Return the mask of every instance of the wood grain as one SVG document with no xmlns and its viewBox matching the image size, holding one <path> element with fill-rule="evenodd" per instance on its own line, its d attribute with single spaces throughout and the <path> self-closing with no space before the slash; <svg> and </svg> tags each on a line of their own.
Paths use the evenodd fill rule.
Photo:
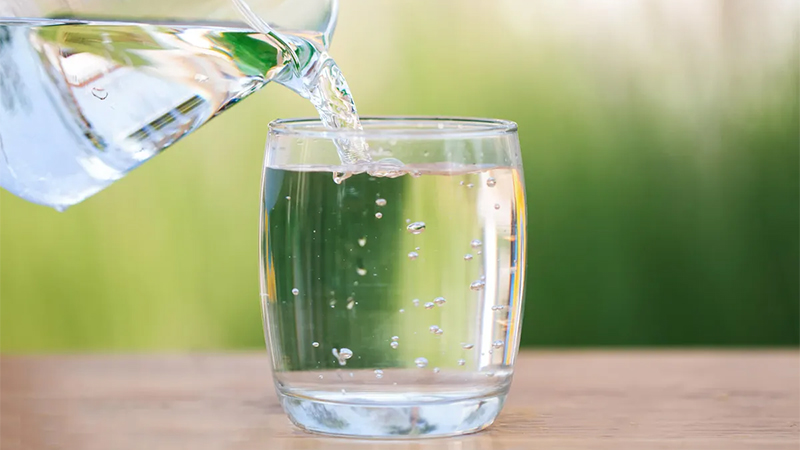
<svg viewBox="0 0 800 450">
<path fill-rule="evenodd" d="M 471 450 L 506 449 L 800 449 L 800 355 L 797 350 L 767 351 L 694 351 L 524 352 L 518 361 L 515 379 L 507 405 L 497 422 L 488 431 L 466 437 L 409 441 L 362 441 L 326 438 L 304 433 L 291 426 L 279 407 L 271 383 L 267 357 L 263 352 L 239 354 L 148 356 L 4 356 L 0 360 L 0 450 L 34 449 L 147 450 L 170 449 L 370 449 L 374 448 Z"/>
</svg>

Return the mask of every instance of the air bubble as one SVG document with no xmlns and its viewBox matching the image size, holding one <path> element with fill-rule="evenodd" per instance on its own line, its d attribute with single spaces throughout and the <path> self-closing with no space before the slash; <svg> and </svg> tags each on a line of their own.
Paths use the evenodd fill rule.
<svg viewBox="0 0 800 450">
<path fill-rule="evenodd" d="M 467 254 L 464 256 L 464 260 L 467 261 L 469 261 L 473 259 L 473 255 L 471 254 Z"/>
<path fill-rule="evenodd" d="M 379 379 L 383 378 L 383 371 L 379 369 L 375 369 L 374 372 L 376 378 Z"/>
<path fill-rule="evenodd" d="M 424 231 L 425 231 L 426 226 L 424 222 L 413 222 L 407 226 L 407 230 L 413 234 L 416 235 L 420 234 Z"/>
<path fill-rule="evenodd" d="M 466 362 L 464 359 L 459 359 L 457 362 L 458 365 L 460 366 L 464 366 Z"/>
<path fill-rule="evenodd" d="M 420 302 L 420 300 L 418 299 L 413 299 L 412 302 L 415 307 L 418 307 Z"/>
<path fill-rule="evenodd" d="M 291 291 L 294 296 L 300 295 L 299 294 L 299 289 L 295 288 L 294 287 Z"/>
<path fill-rule="evenodd" d="M 427 309 L 431 309 L 436 305 L 432 302 L 427 302 L 424 304 L 424 308 Z"/>
<path fill-rule="evenodd" d="M 313 342 L 312 341 L 312 346 L 316 348 L 319 347 L 320 343 L 319 345 L 319 342 L 315 342 L 317 341 Z"/>
<path fill-rule="evenodd" d="M 357 274 L 361 276 L 364 276 L 368 273 L 367 272 L 366 268 L 361 267 L 357 267 L 356 270 Z"/>
<path fill-rule="evenodd" d="M 346 306 L 348 310 L 352 310 L 354 306 L 356 303 L 353 297 L 348 297 Z"/>
<path fill-rule="evenodd" d="M 504 341 L 502 340 L 495 340 L 492 345 L 493 347 L 498 349 L 503 347 L 504 345 Z"/>
<path fill-rule="evenodd" d="M 437 128 L 441 130 L 442 129 L 444 129 L 444 124 L 440 123 L 438 125 L 437 123 Z"/>
<path fill-rule="evenodd" d="M 493 305 L 491 309 L 494 311 L 497 311 L 505 309 L 505 305 L 495 305 L 494 307 Z"/>
<path fill-rule="evenodd" d="M 399 313 L 404 313 L 405 311 L 405 309 L 401 309 L 400 308 Z"/>
<path fill-rule="evenodd" d="M 413 251 L 408 253 L 408 258 L 411 260 L 415 260 L 417 259 L 419 255 L 417 252 Z"/>
<path fill-rule="evenodd" d="M 287 200 L 291 200 L 291 197 L 290 196 L 286 196 L 285 199 Z"/>
<path fill-rule="evenodd" d="M 399 336 L 392 336 L 391 339 L 391 341 L 395 342 L 399 340 Z"/>
<path fill-rule="evenodd" d="M 397 342 L 391 342 L 390 345 L 392 349 L 397 349 L 399 345 L 399 343 Z"/>
<path fill-rule="evenodd" d="M 499 210 L 501 207 L 501 205 L 499 204 L 495 204 L 494 207 L 495 210 Z"/>
<path fill-rule="evenodd" d="M 460 186 L 464 186 L 465 184 L 465 182 L 464 181 L 460 181 L 459 184 Z"/>
<path fill-rule="evenodd" d="M 433 333 L 436 335 L 442 335 L 444 332 L 444 330 L 440 328 L 438 329 Z"/>
<path fill-rule="evenodd" d="M 485 281 L 483 280 L 479 280 L 472 282 L 469 286 L 471 290 L 476 291 L 482 290 L 485 286 Z"/>
<path fill-rule="evenodd" d="M 445 304 L 446 303 L 446 299 L 443 297 L 437 297 L 434 299 L 434 303 L 438 306 L 441 306 Z"/>
<path fill-rule="evenodd" d="M 474 184 L 472 183 L 468 183 L 467 186 L 467 188 L 473 188 L 474 186 Z"/>
<path fill-rule="evenodd" d="M 474 348 L 474 344 L 468 343 L 462 343 L 461 345 L 462 349 L 466 350 L 470 350 Z"/>
<path fill-rule="evenodd" d="M 419 357 L 415 359 L 415 365 L 419 368 L 423 368 L 427 366 L 428 365 L 428 361 L 426 358 L 422 357 Z"/>
<path fill-rule="evenodd" d="M 377 219 L 381 219 L 383 216 L 383 214 L 381 212 L 377 212 L 376 214 L 375 212 L 375 216 Z"/>
<path fill-rule="evenodd" d="M 429 327 L 429 331 L 433 334 L 435 334 L 440 329 L 437 325 L 433 325 Z"/>
<path fill-rule="evenodd" d="M 495 179 L 490 177 L 490 178 L 487 179 L 486 184 L 489 187 L 495 187 L 496 185 L 496 181 Z"/>
<path fill-rule="evenodd" d="M 341 393 L 344 395 L 346 395 L 346 393 L 347 393 L 345 389 L 341 389 Z"/>
<path fill-rule="evenodd" d="M 365 246 L 367 241 L 367 237 L 366 236 L 358 239 L 358 243 L 360 247 L 364 247 Z"/>
<path fill-rule="evenodd" d="M 92 89 L 92 95 L 98 99 L 100 100 L 104 100 L 109 96 L 108 92 L 103 88 L 95 87 L 93 88 Z"/>
<path fill-rule="evenodd" d="M 346 348 L 342 348 L 340 351 L 335 348 L 333 348 L 332 351 L 333 356 L 336 357 L 340 365 L 342 366 L 346 365 L 346 361 L 352 357 L 354 353 L 350 349 Z"/>
<path fill-rule="evenodd" d="M 437 367 L 436 366 L 433 370 L 433 373 L 436 374 L 440 373 L 440 369 Z"/>
<path fill-rule="evenodd" d="M 203 74 L 198 73 L 194 75 L 194 80 L 201 83 L 204 83 L 208 81 L 209 77 Z"/>
<path fill-rule="evenodd" d="M 387 202 L 386 200 L 382 198 L 377 198 L 375 202 L 377 206 L 384 206 L 388 203 Z"/>
<path fill-rule="evenodd" d="M 472 240 L 471 243 L 472 248 L 479 248 L 482 246 L 482 242 L 480 240 L 476 239 L 474 240 Z"/>
</svg>

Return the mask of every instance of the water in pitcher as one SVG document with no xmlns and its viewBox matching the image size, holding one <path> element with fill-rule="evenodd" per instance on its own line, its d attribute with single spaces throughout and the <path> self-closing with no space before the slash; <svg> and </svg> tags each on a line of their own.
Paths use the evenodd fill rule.
<svg viewBox="0 0 800 450">
<path fill-rule="evenodd" d="M 281 42 L 242 25 L 206 23 L 140 23 L 62 19 L 1 19 L 0 24 L 0 184 L 13 193 L 30 201 L 62 209 L 86 199 L 273 79 L 311 100 L 326 125 L 336 127 L 358 127 L 358 117 L 348 86 L 334 62 L 326 53 L 319 33 L 280 30 Z M 364 148 L 345 142 L 340 144 L 341 160 L 347 165 L 366 159 Z"/>
<path fill-rule="evenodd" d="M 333 167 L 267 167 L 265 175 L 265 243 L 267 247 L 265 294 L 267 328 L 272 342 L 282 342 L 272 353 L 278 387 L 286 409 L 305 423 L 316 423 L 320 432 L 365 434 L 357 429 L 377 422 L 369 418 L 380 415 L 378 434 L 426 434 L 465 423 L 483 424 L 500 409 L 510 378 L 518 330 L 508 328 L 521 313 L 516 287 L 518 257 L 524 236 L 524 198 L 519 168 L 493 166 L 407 165 L 388 175 L 383 166 L 362 164 L 359 172 L 335 185 L 330 176 L 344 169 Z"/>
</svg>

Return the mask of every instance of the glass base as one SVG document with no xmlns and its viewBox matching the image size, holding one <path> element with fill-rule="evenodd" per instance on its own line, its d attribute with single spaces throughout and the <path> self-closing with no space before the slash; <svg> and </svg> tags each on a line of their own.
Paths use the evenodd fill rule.
<svg viewBox="0 0 800 450">
<path fill-rule="evenodd" d="M 416 403 L 414 393 L 406 394 L 402 402 L 366 401 L 362 398 L 352 402 L 323 400 L 306 395 L 300 396 L 285 393 L 278 391 L 282 406 L 292 422 L 299 427 L 307 431 L 335 436 L 380 439 L 399 439 L 453 436 L 476 432 L 486 428 L 492 424 L 502 408 L 506 397 L 505 393 L 475 398 L 462 398 L 431 402 L 429 397 Z"/>
</svg>

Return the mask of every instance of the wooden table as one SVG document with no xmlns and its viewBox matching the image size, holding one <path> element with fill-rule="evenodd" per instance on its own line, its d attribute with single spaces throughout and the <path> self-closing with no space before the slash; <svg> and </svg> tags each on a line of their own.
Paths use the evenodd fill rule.
<svg viewBox="0 0 800 450">
<path fill-rule="evenodd" d="M 295 429 L 281 411 L 273 391 L 266 353 L 213 354 L 162 356 L 5 356 L 0 359 L 0 450 L 55 448 L 112 450 L 205 449 L 425 449 L 471 450 L 498 449 L 800 449 L 800 355 L 797 350 L 753 351 L 652 351 L 547 351 L 523 352 L 517 364 L 517 373 L 507 405 L 494 426 L 484 433 L 456 438 L 409 441 L 361 441 L 318 437 Z"/>
</svg>

